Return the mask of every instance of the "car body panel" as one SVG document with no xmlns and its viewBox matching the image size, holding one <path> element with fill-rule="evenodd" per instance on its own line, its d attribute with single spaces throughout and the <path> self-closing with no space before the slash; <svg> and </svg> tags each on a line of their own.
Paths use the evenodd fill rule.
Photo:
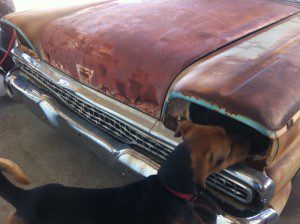
<svg viewBox="0 0 300 224">
<path fill-rule="evenodd" d="M 42 50 L 40 38 L 40 34 L 44 27 L 52 21 L 58 18 L 62 17 L 67 16 L 79 10 L 94 6 L 103 4 L 112 0 L 104 0 L 96 2 L 85 4 L 75 4 L 71 6 L 67 6 L 56 8 L 49 9 L 45 8 L 46 9 L 40 9 L 24 11 L 14 13 L 6 15 L 4 18 L 5 19 L 12 23 L 18 28 L 18 33 L 20 39 L 21 37 L 21 33 L 25 35 L 30 42 L 31 43 L 23 43 L 27 46 L 31 47 L 35 54 L 38 57 Z M 29 24 L 28 21 L 32 21 Z"/>
<path fill-rule="evenodd" d="M 242 37 L 269 25 L 295 13 L 298 9 L 265 1 L 246 1 L 242 3 L 234 1 L 215 1 L 183 0 L 177 1 L 173 0 L 161 1 L 156 0 L 152 1 L 133 1 L 129 2 L 115 1 L 82 10 L 71 10 L 66 14 L 55 16 L 41 26 L 36 11 L 24 13 L 20 16 L 12 15 L 8 18 L 22 28 L 26 34 L 30 28 L 19 22 L 29 15 L 35 18 L 35 22 L 38 27 L 29 38 L 33 40 L 43 59 L 55 67 L 85 84 L 95 89 L 148 114 L 159 119 L 168 89 L 178 74 L 188 66 L 202 57 Z"/>
<path fill-rule="evenodd" d="M 281 214 L 285 206 L 286 205 L 290 195 L 292 186 L 291 182 L 288 182 L 275 196 L 270 203 L 270 207 L 272 207 L 277 213 L 279 215 Z"/>
<path fill-rule="evenodd" d="M 300 95 L 300 81 L 299 77 L 300 71 L 300 66 L 298 62 L 300 55 L 300 16 L 297 15 L 288 21 L 270 28 L 266 31 L 260 33 L 224 50 L 202 61 L 197 62 L 181 74 L 174 83 L 170 90 L 169 98 L 184 97 L 189 97 L 203 106 L 210 107 L 243 122 L 256 129 L 265 135 L 274 138 L 278 137 L 286 131 L 288 122 L 295 122 L 299 117 L 300 100 L 298 96 Z"/>
<path fill-rule="evenodd" d="M 281 188 L 287 184 L 300 168 L 300 152 L 299 148 L 300 144 L 300 137 L 299 133 L 300 127 L 300 119 L 293 126 L 290 131 L 279 139 L 279 149 L 276 155 L 266 168 L 266 172 L 269 177 L 274 181 L 276 188 L 274 193 L 278 193 L 281 189 Z"/>
<path fill-rule="evenodd" d="M 277 154 L 273 160 L 266 168 L 266 173 L 273 181 L 275 185 L 275 197 L 271 200 L 270 204 L 277 212 L 279 214 L 282 212 L 289 197 L 291 189 L 291 181 L 298 171 L 300 167 L 300 152 L 299 148 L 300 144 L 300 137 L 299 133 L 300 127 L 300 120 L 298 120 L 293 126 L 290 131 L 281 136 L 279 140 L 279 149 L 277 152 Z"/>
</svg>

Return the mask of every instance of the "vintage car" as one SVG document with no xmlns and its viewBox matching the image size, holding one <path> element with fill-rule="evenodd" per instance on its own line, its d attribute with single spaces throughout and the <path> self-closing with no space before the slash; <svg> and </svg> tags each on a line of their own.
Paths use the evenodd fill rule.
<svg viewBox="0 0 300 224">
<path fill-rule="evenodd" d="M 96 143 L 116 157 L 120 161 L 142 175 L 147 176 L 154 174 L 182 139 L 172 137 L 179 121 L 186 120 L 205 125 L 221 125 L 230 133 L 241 133 L 251 141 L 252 151 L 246 163 L 223 170 L 208 177 L 206 190 L 201 192 L 196 209 L 208 223 L 274 223 L 284 207 L 291 191 L 291 181 L 300 166 L 300 60 L 300 4 L 284 1 L 258 0 L 229 1 L 219 0 L 212 1 L 202 0 L 109 0 L 49 10 L 41 9 L 10 14 L 1 19 L 1 26 L 7 29 L 10 36 L 16 39 L 15 45 L 10 54 L 15 64 L 13 69 L 6 73 L 4 82 L 8 95 L 28 105 L 32 111 L 47 122 L 63 131 L 74 131 Z"/>
</svg>

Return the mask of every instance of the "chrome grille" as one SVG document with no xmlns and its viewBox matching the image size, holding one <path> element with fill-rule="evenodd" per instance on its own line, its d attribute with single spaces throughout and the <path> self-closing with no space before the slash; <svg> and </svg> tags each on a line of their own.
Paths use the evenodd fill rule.
<svg viewBox="0 0 300 224">
<path fill-rule="evenodd" d="M 153 155 L 158 157 L 165 161 L 173 149 L 172 147 L 161 143 L 145 133 L 129 125 L 120 119 L 115 117 L 103 110 L 87 102 L 75 94 L 56 84 L 34 68 L 28 65 L 15 56 L 14 58 L 15 62 L 19 65 L 24 72 L 34 79 L 41 83 L 65 105 L 82 117 L 105 131 L 120 139 L 128 144 L 136 145 L 145 150 Z M 224 193 L 233 197 L 239 201 L 246 203 L 250 203 L 253 195 L 251 189 L 246 186 L 231 180 L 222 174 L 213 174 L 207 178 L 207 185 Z"/>
<path fill-rule="evenodd" d="M 252 196 L 251 198 L 252 193 L 250 188 L 235 181 L 229 179 L 219 174 L 212 174 L 207 178 L 206 182 L 208 185 L 213 187 L 235 198 L 238 198 L 240 202 L 249 203 L 252 201 Z"/>
<path fill-rule="evenodd" d="M 130 126 L 123 121 L 85 101 L 76 95 L 57 85 L 51 81 L 46 78 L 38 72 L 33 68 L 27 65 L 16 58 L 17 64 L 22 68 L 23 72 L 24 71 L 33 78 L 38 81 L 42 84 L 49 90 L 65 105 L 71 109 L 79 115 L 95 125 L 100 128 L 125 142 L 126 143 L 131 145 L 135 145 L 160 158 L 164 160 L 168 157 L 172 150 L 170 146 L 165 145 L 153 139 L 148 135 Z"/>
</svg>

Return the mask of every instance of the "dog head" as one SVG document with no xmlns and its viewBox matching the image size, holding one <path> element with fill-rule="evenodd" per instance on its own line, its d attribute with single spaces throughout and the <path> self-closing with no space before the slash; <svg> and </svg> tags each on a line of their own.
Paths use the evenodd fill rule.
<svg viewBox="0 0 300 224">
<path fill-rule="evenodd" d="M 190 152 L 192 167 L 194 175 L 194 182 L 199 183 L 204 188 L 206 187 L 205 182 L 207 177 L 211 174 L 220 172 L 221 170 L 246 160 L 247 156 L 250 151 L 250 145 L 244 137 L 239 135 L 229 136 L 226 132 L 224 128 L 217 126 L 198 125 L 188 121 L 184 121 L 179 124 L 174 136 L 177 137 L 181 137 L 186 144 Z"/>
</svg>

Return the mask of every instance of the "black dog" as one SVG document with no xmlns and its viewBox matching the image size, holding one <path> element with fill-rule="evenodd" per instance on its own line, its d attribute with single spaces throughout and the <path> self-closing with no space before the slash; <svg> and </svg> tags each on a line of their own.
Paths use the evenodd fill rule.
<svg viewBox="0 0 300 224">
<path fill-rule="evenodd" d="M 185 143 L 178 146 L 159 170 L 157 175 L 151 176 L 143 180 L 123 187 L 104 189 L 88 189 L 69 187 L 57 184 L 50 184 L 28 190 L 24 190 L 14 185 L 8 181 L 4 175 L 0 172 L 0 195 L 16 208 L 16 212 L 9 218 L 9 224 L 105 224 L 111 223 L 116 224 L 124 223 L 133 224 L 187 224 L 202 223 L 200 219 L 195 215 L 193 207 L 193 202 L 197 195 L 199 184 L 199 178 L 195 177 L 194 166 L 192 164 L 192 160 L 200 164 L 202 159 L 208 157 L 203 154 L 199 153 L 194 154 L 188 144 Z M 8 160 L 0 159 L 0 168 L 5 171 L 13 175 L 18 182 L 23 183 L 27 182 L 26 177 L 17 165 Z M 241 155 L 238 151 L 243 146 L 237 147 L 238 142 L 233 142 L 229 145 L 235 145 L 231 148 L 230 159 L 234 154 Z M 225 160 L 223 153 L 216 153 L 214 157 L 217 161 L 220 159 Z M 236 160 L 237 163 L 246 158 L 240 156 Z M 197 150 L 201 150 L 201 144 Z M 196 155 L 199 157 L 191 158 Z"/>
</svg>

